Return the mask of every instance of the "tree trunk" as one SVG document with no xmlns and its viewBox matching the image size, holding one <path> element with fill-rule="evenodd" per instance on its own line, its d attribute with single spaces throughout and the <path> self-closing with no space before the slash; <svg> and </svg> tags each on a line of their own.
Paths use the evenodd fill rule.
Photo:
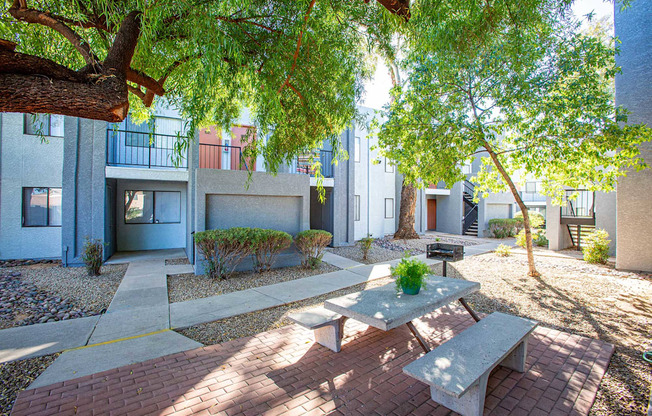
<svg viewBox="0 0 652 416">
<path fill-rule="evenodd" d="M 510 177 L 505 170 L 499 160 L 497 155 L 487 141 L 484 139 L 484 146 L 501 175 L 508 185 L 515 199 L 523 214 L 524 226 L 526 241 L 526 247 L 528 262 L 528 275 L 534 277 L 540 276 L 540 273 L 536 270 L 533 252 L 533 244 L 529 217 L 528 208 L 523 202 L 518 191 Z"/>
<path fill-rule="evenodd" d="M 394 235 L 394 239 L 418 239 L 419 237 L 418 233 L 414 230 L 415 216 L 415 212 L 417 197 L 417 188 L 407 183 L 404 178 L 402 185 L 398 228 Z"/>
</svg>

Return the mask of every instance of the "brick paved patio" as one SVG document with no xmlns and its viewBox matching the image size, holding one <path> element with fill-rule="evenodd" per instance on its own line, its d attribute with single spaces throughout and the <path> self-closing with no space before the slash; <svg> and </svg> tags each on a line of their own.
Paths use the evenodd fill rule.
<svg viewBox="0 0 652 416">
<path fill-rule="evenodd" d="M 402 374 L 402 367 L 424 354 L 405 326 L 385 333 L 350 320 L 346 326 L 342 351 L 337 354 L 313 342 L 311 333 L 294 325 L 225 343 L 176 354 L 21 393 L 14 406 L 13 415 L 71 414 L 187 415 L 191 414 L 300 415 L 340 414 L 349 415 L 444 415 L 453 413 L 431 401 L 427 386 Z M 611 344 L 540 327 L 530 339 L 527 372 L 522 374 L 498 368 L 489 379 L 485 413 L 493 415 L 587 415 L 614 348 Z M 473 323 L 472 319 L 461 309 L 445 308 L 416 324 L 434 347 Z"/>
</svg>

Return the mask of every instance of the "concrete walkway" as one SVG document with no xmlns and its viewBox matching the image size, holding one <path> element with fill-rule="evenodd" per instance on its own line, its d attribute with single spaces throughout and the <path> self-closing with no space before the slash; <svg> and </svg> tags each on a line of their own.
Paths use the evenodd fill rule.
<svg viewBox="0 0 652 416">
<path fill-rule="evenodd" d="M 129 262 L 129 267 L 106 313 L 100 316 L 0 330 L 0 362 L 33 357 L 64 351 L 55 361 L 29 388 L 34 388 L 171 354 L 197 348 L 200 344 L 171 330 L 214 321 L 314 297 L 390 275 L 390 267 L 396 265 L 401 259 L 369 265 L 365 265 L 327 252 L 322 260 L 343 269 L 333 272 L 222 295 L 169 304 L 167 294 L 167 275 L 192 272 L 192 265 L 165 266 L 165 259 L 185 256 L 182 250 L 174 251 L 164 250 L 159 252 L 131 253 L 121 254 L 111 259 L 111 264 Z M 492 251 L 499 243 L 493 242 L 465 248 L 466 257 Z M 440 263 L 420 256 L 414 256 L 430 264 Z"/>
</svg>

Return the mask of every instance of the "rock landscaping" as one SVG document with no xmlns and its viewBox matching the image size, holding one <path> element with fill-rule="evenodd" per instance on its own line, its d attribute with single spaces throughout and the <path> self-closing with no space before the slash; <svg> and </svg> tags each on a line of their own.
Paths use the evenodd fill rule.
<svg viewBox="0 0 652 416">
<path fill-rule="evenodd" d="M 19 392 L 25 389 L 56 359 L 59 354 L 53 354 L 34 358 L 0 364 L 0 416 L 9 416 L 14 402 Z"/>
<path fill-rule="evenodd" d="M 63 268 L 58 264 L 42 264 L 18 267 L 10 269 L 0 269 L 0 329 L 11 327 L 58 321 L 96 315 L 103 312 L 108 306 L 126 270 L 126 265 L 104 266 L 102 275 L 95 277 L 88 277 L 84 268 Z"/>
<path fill-rule="evenodd" d="M 165 260 L 165 264 L 166 266 L 177 265 L 189 265 L 190 263 L 188 259 L 189 258 L 183 257 L 181 258 L 167 259 Z"/>
<path fill-rule="evenodd" d="M 392 278 L 383 278 L 323 295 L 277 307 L 271 308 L 195 326 L 177 331 L 183 335 L 206 345 L 211 345 L 239 338 L 253 335 L 294 323 L 286 317 L 291 314 L 304 311 L 323 304 L 327 299 L 379 286 L 393 282 Z"/>
<path fill-rule="evenodd" d="M 468 238 L 431 235 L 422 235 L 419 239 L 399 240 L 390 239 L 389 237 L 377 240 L 377 244 L 391 249 L 401 251 L 410 250 L 414 255 L 425 253 L 427 245 L 438 242 L 441 243 L 454 244 L 466 246 L 472 246 L 482 244 L 488 242 L 483 240 Z"/>
<path fill-rule="evenodd" d="M 368 254 L 367 260 L 364 260 L 361 248 L 357 246 L 332 248 L 328 249 L 331 253 L 362 263 L 369 264 L 403 258 L 404 250 L 395 250 L 387 248 L 377 244 L 374 242 Z"/>
<path fill-rule="evenodd" d="M 205 275 L 184 274 L 168 276 L 168 295 L 170 303 L 179 302 L 218 295 L 302 278 L 335 271 L 340 269 L 327 263 L 322 263 L 319 267 L 312 269 L 306 269 L 299 266 L 274 269 L 257 273 L 253 271 L 237 272 L 230 277 L 224 280 L 209 277 Z"/>
<path fill-rule="evenodd" d="M 535 255 L 538 272 L 543 273 L 540 278 L 526 277 L 527 259 L 523 253 L 501 258 L 492 253 L 468 258 L 448 265 L 448 276 L 480 282 L 482 286 L 480 293 L 469 296 L 467 300 L 475 310 L 486 313 L 499 311 L 537 320 L 544 326 L 605 341 L 617 346 L 608 370 L 603 379 L 590 415 L 642 415 L 647 407 L 652 379 L 652 366 L 642 359 L 643 352 L 652 349 L 652 280 L 649 275 L 618 271 L 608 266 L 590 265 L 579 259 L 547 256 L 537 251 Z M 436 271 L 441 273 L 441 265 L 436 265 Z"/>
</svg>

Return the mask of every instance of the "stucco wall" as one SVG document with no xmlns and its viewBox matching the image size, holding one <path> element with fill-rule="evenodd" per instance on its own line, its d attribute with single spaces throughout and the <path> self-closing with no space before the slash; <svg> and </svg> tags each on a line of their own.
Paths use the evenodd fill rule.
<svg viewBox="0 0 652 416">
<path fill-rule="evenodd" d="M 64 137 L 47 137 L 48 143 L 42 143 L 38 136 L 23 134 L 23 113 L 0 113 L 0 254 L 0 259 L 33 258 L 61 258 L 61 227 L 22 227 L 22 187 L 62 187 L 62 174 L 64 143 Z M 65 192 L 62 199 L 66 197 Z"/>
<path fill-rule="evenodd" d="M 462 182 L 457 182 L 450 190 L 450 195 L 437 195 L 437 226 L 436 231 L 454 234 L 462 234 L 463 201 L 462 196 Z"/>
<path fill-rule="evenodd" d="M 615 4 L 615 35 L 620 39 L 620 54 L 616 56 L 617 63 L 623 70 L 616 77 L 616 105 L 624 107 L 630 111 L 629 123 L 646 123 L 652 127 L 652 26 L 649 21 L 652 14 L 652 1 L 634 1 L 626 10 L 620 11 L 621 3 Z M 616 258 L 616 268 L 652 271 L 652 223 L 649 218 L 652 201 L 652 170 L 648 169 L 640 172 L 631 172 L 619 181 L 617 189 L 617 238 L 618 246 Z M 642 153 L 647 163 L 652 163 L 652 144 L 648 142 L 641 146 Z"/>
<path fill-rule="evenodd" d="M 260 172 L 254 172 L 247 188 L 247 172 L 209 169 L 198 169 L 194 172 L 195 180 L 195 232 L 216 228 L 226 228 L 237 226 L 257 227 L 282 230 L 294 235 L 299 231 L 310 229 L 310 181 L 308 175 L 282 174 L 275 176 Z M 276 267 L 299 264 L 300 259 L 293 248 L 278 257 Z M 201 257 L 198 253 L 194 269 L 198 275 L 204 273 L 204 266 Z M 242 270 L 251 268 L 251 263 L 248 258 L 238 269 Z"/>
<path fill-rule="evenodd" d="M 153 250 L 157 249 L 184 248 L 186 244 L 187 193 L 187 184 L 182 182 L 141 181 L 137 180 L 118 180 L 117 186 L 116 209 L 117 241 L 117 251 Z M 180 210 L 180 223 L 155 224 L 125 224 L 124 210 L 125 190 L 136 191 L 177 191 L 181 193 Z"/>
<path fill-rule="evenodd" d="M 617 196 L 616 192 L 607 193 L 603 192 L 596 192 L 595 199 L 596 228 L 605 230 L 609 234 L 610 244 L 610 255 L 614 256 L 616 253 L 617 232 L 616 227 L 617 209 L 616 211 Z"/>
<path fill-rule="evenodd" d="M 85 238 L 105 239 L 105 224 L 106 182 L 105 178 L 106 156 L 106 134 L 107 122 L 69 117 L 65 118 L 65 131 L 63 179 L 63 217 L 62 240 L 62 257 L 64 264 L 73 265 L 79 265 L 83 264 L 80 257 Z"/>
<path fill-rule="evenodd" d="M 365 122 L 356 126 L 354 136 L 360 137 L 360 162 L 355 164 L 355 195 L 360 195 L 361 206 L 360 213 L 360 221 L 355 221 L 355 240 L 365 237 L 368 233 L 375 237 L 381 237 L 387 234 L 393 234 L 396 230 L 396 222 L 398 214 L 398 199 L 396 193 L 396 169 L 392 172 L 386 172 L 386 162 L 384 157 L 379 157 L 377 149 L 372 149 L 378 142 L 376 135 L 367 138 L 368 132 Z M 385 198 L 393 200 L 393 214 L 391 218 L 385 218 Z M 367 120 L 371 120 L 374 115 L 373 110 L 366 108 L 361 109 Z M 372 163 L 379 158 L 381 163 L 376 164 Z"/>
<path fill-rule="evenodd" d="M 354 230 L 354 190 L 355 186 L 354 181 L 356 164 L 351 156 L 347 161 L 340 160 L 337 166 L 333 166 L 334 185 L 332 194 L 333 236 L 333 246 L 345 246 L 354 244 L 355 239 Z M 348 129 L 341 135 L 341 141 L 343 148 L 347 150 L 350 156 L 354 151 L 354 129 Z"/>
</svg>

